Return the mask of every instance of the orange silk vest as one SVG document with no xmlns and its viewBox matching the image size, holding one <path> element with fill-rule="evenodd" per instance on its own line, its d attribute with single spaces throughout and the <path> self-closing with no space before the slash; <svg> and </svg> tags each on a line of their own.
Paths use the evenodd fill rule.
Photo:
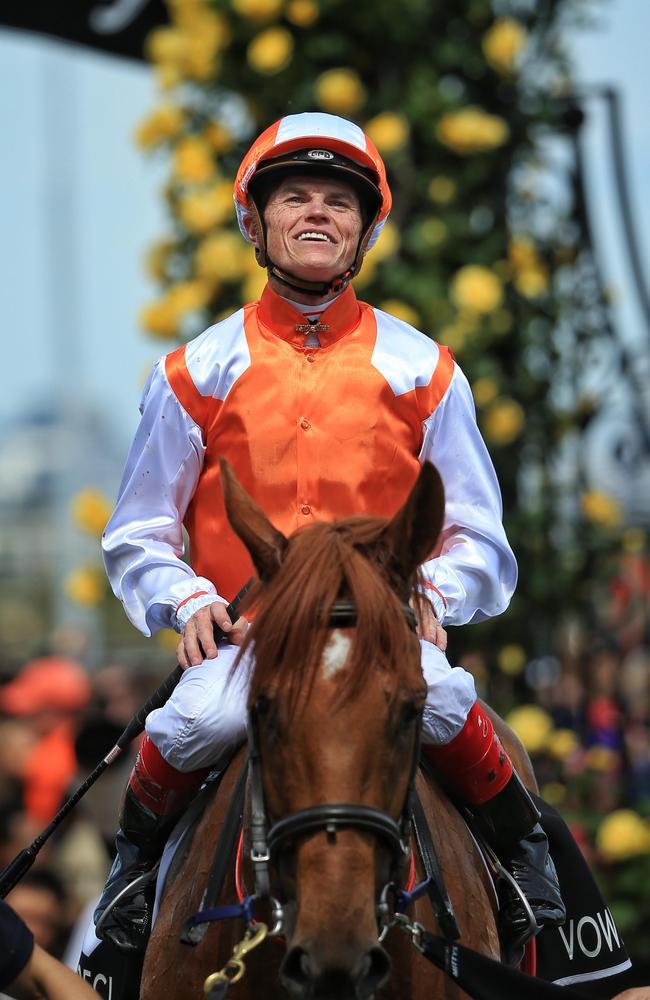
<svg viewBox="0 0 650 1000">
<path fill-rule="evenodd" d="M 430 416 L 449 386 L 455 364 L 449 351 L 407 328 L 412 336 L 419 336 L 433 359 L 427 384 L 414 375 L 412 389 L 396 392 L 382 369 L 394 363 L 400 371 L 409 365 L 407 337 L 402 344 L 399 323 L 358 300 L 350 287 L 322 314 L 317 333 L 321 348 L 305 348 L 305 317 L 267 285 L 260 300 L 242 309 L 241 351 L 251 357 L 222 397 L 206 376 L 199 391 L 188 366 L 187 354 L 192 344 L 180 348 L 166 358 L 166 374 L 177 399 L 202 430 L 206 451 L 202 473 L 184 520 L 191 543 L 191 563 L 197 575 L 211 579 L 220 595 L 230 600 L 253 573 L 251 558 L 227 522 L 220 483 L 219 456 L 227 457 L 242 484 L 285 536 L 315 519 L 332 520 L 356 514 L 392 516 L 403 503 L 418 474 L 424 421 Z M 388 358 L 384 347 L 381 362 L 377 361 L 376 345 L 382 317 L 396 325 L 397 335 L 390 334 Z M 219 324 L 210 330 L 210 336 L 219 337 Z"/>
</svg>

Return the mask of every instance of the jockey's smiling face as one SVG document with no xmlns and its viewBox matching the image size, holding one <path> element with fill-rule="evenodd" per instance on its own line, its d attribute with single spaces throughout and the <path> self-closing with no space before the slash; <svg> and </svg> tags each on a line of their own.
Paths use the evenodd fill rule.
<svg viewBox="0 0 650 1000">
<path fill-rule="evenodd" d="M 303 279 L 315 281 L 328 281 L 344 271 L 353 264 L 362 230 L 362 217 L 360 200 L 353 186 L 341 180 L 303 175 L 295 175 L 284 179 L 271 191 L 264 212 L 267 235 L 267 249 L 269 258 L 281 269 Z"/>
</svg>

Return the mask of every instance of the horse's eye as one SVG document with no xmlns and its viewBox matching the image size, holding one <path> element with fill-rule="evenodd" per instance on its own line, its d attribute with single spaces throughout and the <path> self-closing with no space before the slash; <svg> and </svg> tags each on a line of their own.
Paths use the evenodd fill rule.
<svg viewBox="0 0 650 1000">
<path fill-rule="evenodd" d="M 400 727 L 408 727 L 412 725 L 420 719 L 422 708 L 419 701 L 408 700 L 402 705 L 400 721 Z"/>
<path fill-rule="evenodd" d="M 255 713 L 260 720 L 265 720 L 271 712 L 272 704 L 271 698 L 265 694 L 261 694 L 255 702 L 254 707 Z"/>
</svg>

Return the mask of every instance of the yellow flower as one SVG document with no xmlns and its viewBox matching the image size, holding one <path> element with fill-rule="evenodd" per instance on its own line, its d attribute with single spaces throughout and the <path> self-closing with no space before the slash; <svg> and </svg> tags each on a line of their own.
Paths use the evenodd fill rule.
<svg viewBox="0 0 650 1000">
<path fill-rule="evenodd" d="M 409 125 L 403 115 L 390 112 L 384 112 L 376 116 L 366 123 L 365 130 L 382 154 L 387 156 L 404 146 L 409 137 Z"/>
<path fill-rule="evenodd" d="M 183 127 L 185 120 L 184 112 L 178 107 L 169 103 L 164 103 L 152 111 L 136 128 L 135 137 L 136 143 L 143 149 L 147 150 L 176 137 Z"/>
<path fill-rule="evenodd" d="M 326 71 L 317 78 L 314 87 L 314 95 L 319 106 L 330 113 L 344 115 L 351 115 L 360 109 L 366 100 L 367 92 L 358 75 L 353 70 L 345 68 L 339 68 Z"/>
<path fill-rule="evenodd" d="M 181 317 L 185 314 L 203 308 L 209 301 L 214 287 L 208 282 L 199 279 L 179 282 L 170 286 L 166 293 L 169 304 Z"/>
<path fill-rule="evenodd" d="M 645 531 L 639 528 L 630 528 L 624 531 L 621 541 L 623 552 L 637 554 L 645 551 L 647 538 Z"/>
<path fill-rule="evenodd" d="M 503 334 L 508 332 L 512 329 L 514 322 L 512 313 L 506 309 L 497 309 L 489 316 L 489 325 L 491 330 L 497 334 Z"/>
<path fill-rule="evenodd" d="M 533 754 L 542 750 L 553 727 L 552 719 L 543 709 L 535 705 L 529 704 L 518 707 L 510 712 L 506 720 L 520 738 L 528 752 Z"/>
<path fill-rule="evenodd" d="M 308 27 L 314 23 L 319 18 L 319 6 L 312 0 L 290 0 L 287 6 L 285 13 L 286 18 L 292 23 L 300 27 Z"/>
<path fill-rule="evenodd" d="M 150 61 L 159 65 L 180 65 L 184 56 L 185 40 L 183 33 L 174 27 L 159 27 L 152 30 L 147 36 L 145 44 L 145 54 Z"/>
<path fill-rule="evenodd" d="M 286 28 L 278 27 L 271 27 L 257 34 L 250 43 L 247 50 L 247 58 L 250 65 L 255 71 L 263 75 L 274 75 L 286 68 L 291 60 L 294 46 L 294 40 L 292 35 Z"/>
<path fill-rule="evenodd" d="M 512 676 L 519 674 L 524 668 L 526 661 L 526 655 L 524 650 L 521 646 L 514 644 L 508 644 L 500 649 L 497 659 L 498 666 L 501 671 L 507 675 Z"/>
<path fill-rule="evenodd" d="M 443 221 L 435 217 L 431 217 L 423 220 L 419 227 L 420 235 L 424 242 L 428 245 L 434 247 L 440 245 L 446 238 L 448 234 L 448 227 Z"/>
<path fill-rule="evenodd" d="M 71 507 L 72 517 L 77 526 L 89 534 L 100 537 L 112 512 L 112 505 L 105 495 L 97 489 L 90 487 L 80 491 L 73 497 Z"/>
<path fill-rule="evenodd" d="M 157 281 L 164 281 L 167 275 L 167 266 L 170 255 L 176 247 L 174 240 L 162 240 L 151 245 L 147 251 L 145 258 L 145 268 L 148 276 Z"/>
<path fill-rule="evenodd" d="M 452 352 L 457 354 L 461 352 L 466 342 L 468 330 L 459 322 L 455 322 L 444 326 L 440 331 L 439 336 L 440 342 L 448 346 Z"/>
<path fill-rule="evenodd" d="M 353 279 L 353 285 L 358 288 L 363 288 L 372 283 L 376 275 L 378 263 L 381 259 L 374 256 L 374 249 L 370 254 L 364 257 L 361 271 Z"/>
<path fill-rule="evenodd" d="M 479 314 L 483 314 L 491 312 L 500 306 L 503 298 L 503 284 L 496 274 L 490 269 L 477 265 L 466 265 L 457 271 L 452 280 L 451 287 L 451 297 L 459 308 L 466 309 Z"/>
<path fill-rule="evenodd" d="M 550 755 L 559 760 L 564 760 L 576 751 L 581 745 L 578 735 L 572 730 L 564 728 L 559 728 L 552 731 L 549 735 L 546 746 L 546 750 Z"/>
<path fill-rule="evenodd" d="M 208 124 L 201 135 L 215 153 L 220 154 L 228 152 L 233 148 L 235 140 L 231 132 L 221 123 L 217 121 L 213 121 Z"/>
<path fill-rule="evenodd" d="M 566 798 L 566 787 L 560 782 L 548 782 L 541 790 L 541 797 L 552 806 L 559 807 Z"/>
<path fill-rule="evenodd" d="M 477 406 L 484 406 L 488 405 L 494 401 L 498 395 L 499 389 L 497 382 L 492 378 L 485 376 L 477 379 L 471 386 L 474 399 Z"/>
<path fill-rule="evenodd" d="M 204 183 L 213 177 L 215 170 L 215 165 L 211 150 L 205 140 L 196 136 L 183 138 L 177 145 L 174 151 L 174 172 L 181 181 L 188 183 Z"/>
<path fill-rule="evenodd" d="M 548 288 L 549 278 L 548 269 L 541 263 L 536 266 L 523 269 L 517 274 L 514 280 L 515 287 L 525 298 L 536 298 L 543 294 Z"/>
<path fill-rule="evenodd" d="M 188 36 L 186 40 L 182 69 L 185 77 L 202 82 L 212 80 L 217 74 L 219 63 L 214 44 L 210 37 L 197 33 Z"/>
<path fill-rule="evenodd" d="M 401 300 L 395 299 L 384 300 L 380 305 L 379 308 L 401 320 L 417 328 L 420 321 L 418 313 L 409 305 Z"/>
<path fill-rule="evenodd" d="M 228 282 L 240 280 L 246 269 L 246 263 L 250 255 L 246 246 L 239 235 L 231 231 L 221 231 L 209 236 L 200 243 L 197 249 L 195 257 L 195 268 L 198 276 L 209 281 L 224 281 Z"/>
<path fill-rule="evenodd" d="M 214 285 L 207 281 L 201 279 L 179 282 L 170 286 L 159 300 L 144 307 L 140 312 L 140 323 L 147 332 L 162 339 L 169 339 L 177 337 L 182 319 L 186 314 L 205 307 L 208 303 L 214 291 Z"/>
<path fill-rule="evenodd" d="M 180 318 L 178 312 L 172 306 L 166 297 L 146 305 L 139 312 L 139 323 L 146 332 L 161 339 L 172 339 L 177 337 L 179 333 Z"/>
<path fill-rule="evenodd" d="M 164 91 L 171 90 L 179 85 L 183 79 L 183 73 L 180 66 L 169 64 L 164 64 L 155 67 L 154 72 L 156 82 L 159 88 Z"/>
<path fill-rule="evenodd" d="M 231 0 L 232 9 L 241 16 L 249 20 L 256 22 L 262 22 L 277 18 L 282 10 L 284 0 Z"/>
<path fill-rule="evenodd" d="M 389 220 L 385 223 L 378 240 L 372 251 L 372 257 L 375 262 L 387 259 L 395 254 L 399 248 L 400 244 L 400 237 L 397 225 Z"/>
<path fill-rule="evenodd" d="M 502 118 L 487 113 L 478 107 L 469 106 L 459 111 L 447 113 L 439 121 L 435 132 L 440 142 L 461 155 L 472 155 L 493 150 L 506 142 L 509 135 L 508 125 Z"/>
<path fill-rule="evenodd" d="M 192 193 L 179 198 L 177 209 L 178 217 L 191 234 L 198 235 L 203 235 L 230 218 L 233 212 L 232 187 L 230 181 L 221 181 L 202 191 Z"/>
<path fill-rule="evenodd" d="M 256 301 L 262 293 L 267 283 L 267 274 L 265 270 L 256 265 L 256 270 L 248 274 L 242 285 L 242 300 L 244 303 Z"/>
<path fill-rule="evenodd" d="M 530 238 L 523 236 L 515 236 L 510 241 L 508 247 L 508 260 L 513 269 L 517 271 L 537 266 L 538 262 L 538 254 L 534 243 Z"/>
<path fill-rule="evenodd" d="M 170 629 L 163 629 L 156 633 L 154 638 L 157 645 L 166 652 L 173 653 L 176 649 L 180 638 L 178 633 Z"/>
<path fill-rule="evenodd" d="M 603 819 L 596 833 L 596 845 L 601 854 L 607 859 L 613 861 L 623 861 L 630 858 L 650 853 L 650 826 L 637 813 L 629 809 L 620 809 L 611 813 Z"/>
<path fill-rule="evenodd" d="M 527 41 L 527 35 L 525 30 L 519 22 L 510 18 L 504 18 L 496 21 L 483 37 L 482 46 L 486 60 L 496 71 L 503 75 L 509 75 L 514 74 Z"/>
<path fill-rule="evenodd" d="M 94 567 L 82 567 L 68 574 L 64 582 L 64 589 L 69 599 L 75 603 L 88 607 L 96 606 L 102 598 L 104 590 L 104 578 L 102 573 Z"/>
<path fill-rule="evenodd" d="M 444 205 L 448 204 L 454 198 L 456 191 L 456 183 L 450 178 L 443 175 L 439 175 L 431 179 L 428 186 L 428 197 L 437 204 Z"/>
<path fill-rule="evenodd" d="M 585 766 L 589 769 L 606 773 L 617 771 L 621 763 L 619 754 L 614 750 L 608 747 L 599 745 L 596 745 L 589 748 L 585 756 Z"/>
<path fill-rule="evenodd" d="M 483 425 L 485 435 L 491 443 L 499 445 L 507 445 L 516 439 L 522 432 L 525 422 L 525 414 L 520 404 L 510 398 L 504 397 L 492 404 L 485 414 Z"/>
<path fill-rule="evenodd" d="M 614 497 L 604 492 L 596 490 L 590 490 L 583 493 L 581 499 L 581 510 L 587 520 L 605 527 L 617 527 L 621 522 L 622 517 L 620 505 Z"/>
</svg>

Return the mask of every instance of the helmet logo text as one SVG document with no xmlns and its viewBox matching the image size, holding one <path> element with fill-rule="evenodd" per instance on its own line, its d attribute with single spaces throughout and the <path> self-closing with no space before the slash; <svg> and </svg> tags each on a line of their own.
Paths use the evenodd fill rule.
<svg viewBox="0 0 650 1000">
<path fill-rule="evenodd" d="M 315 149 L 308 151 L 307 156 L 312 159 L 321 160 L 329 160 L 334 159 L 334 154 L 329 151 L 322 149 Z"/>
</svg>

